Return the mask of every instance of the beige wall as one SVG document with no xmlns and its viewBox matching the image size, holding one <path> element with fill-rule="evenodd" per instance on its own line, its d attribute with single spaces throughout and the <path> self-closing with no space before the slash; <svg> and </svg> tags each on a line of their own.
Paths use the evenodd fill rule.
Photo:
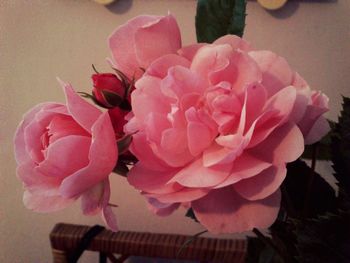
<svg viewBox="0 0 350 263">
<path fill-rule="evenodd" d="M 15 178 L 15 162 L 13 157 L 12 142 L 13 134 L 22 114 L 37 103 L 45 101 L 63 101 L 63 95 L 56 81 L 55 76 L 71 82 L 79 91 L 89 91 L 91 86 L 89 77 L 92 72 L 90 65 L 94 63 L 100 70 L 109 70 L 104 58 L 110 55 L 106 43 L 106 38 L 115 27 L 130 18 L 140 14 L 166 14 L 168 10 L 176 16 L 183 34 L 183 42 L 187 44 L 195 41 L 195 31 L 193 21 L 195 10 L 195 0 L 123 0 L 108 9 L 87 0 L 44 0 L 38 1 L 0 0 L 0 140 L 0 166 L 1 170 L 0 193 L 0 262 L 51 262 L 48 235 L 55 222 L 68 222 L 86 224 L 102 223 L 98 217 L 89 218 L 81 216 L 78 204 L 62 212 L 47 215 L 37 214 L 25 209 L 22 204 L 22 191 L 20 182 Z M 305 1 L 291 0 L 283 10 L 271 14 L 252 1 L 248 2 L 248 17 L 245 37 L 260 49 L 270 49 L 286 57 L 292 66 L 306 78 L 313 88 L 322 90 L 328 94 L 331 100 L 331 111 L 329 115 L 334 120 L 340 107 L 340 94 L 350 96 L 350 0 L 326 1 Z M 117 210 L 120 229 L 159 232 L 168 232 L 192 234 L 202 230 L 200 226 L 183 217 L 184 211 L 179 211 L 174 215 L 166 219 L 155 217 L 145 208 L 143 199 L 121 178 L 112 175 L 113 192 L 112 201 L 121 205 Z M 91 257 L 87 257 L 85 262 L 92 262 Z"/>
</svg>

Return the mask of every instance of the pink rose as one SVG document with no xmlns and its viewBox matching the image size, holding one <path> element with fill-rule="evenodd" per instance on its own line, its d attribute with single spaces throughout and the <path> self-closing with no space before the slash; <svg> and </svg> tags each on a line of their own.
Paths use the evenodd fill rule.
<svg viewBox="0 0 350 263">
<path fill-rule="evenodd" d="M 133 137 L 131 151 L 139 161 L 131 170 L 128 176 L 129 183 L 142 192 L 149 202 L 154 212 L 160 215 L 168 215 L 180 205 L 189 205 L 202 225 L 214 233 L 247 231 L 255 227 L 265 228 L 271 225 L 276 218 L 279 210 L 281 197 L 279 188 L 286 175 L 286 164 L 299 158 L 304 149 L 304 139 L 312 141 L 323 136 L 327 130 L 322 113 L 327 110 L 326 96 L 309 90 L 304 81 L 292 70 L 284 59 L 268 51 L 253 51 L 247 42 L 235 36 L 225 36 L 210 44 L 198 44 L 182 48 L 175 54 L 168 54 L 153 61 L 144 74 L 135 84 L 136 88 L 132 95 L 133 116 L 125 127 L 127 133 L 137 132 Z M 323 126 L 322 130 L 316 129 L 315 125 Z"/>
<path fill-rule="evenodd" d="M 110 196 L 109 176 L 117 161 L 118 155 L 115 136 L 108 113 L 103 113 L 92 105 L 88 103 L 76 94 L 70 85 L 63 85 L 66 96 L 67 105 L 56 103 L 43 103 L 38 105 L 25 114 L 23 120 L 19 126 L 15 135 L 15 154 L 18 165 L 17 175 L 23 183 L 25 190 L 23 199 L 26 207 L 39 212 L 51 212 L 64 208 L 80 197 L 83 214 L 90 215 L 102 211 L 102 215 L 107 224 L 113 229 L 117 230 L 116 221 L 111 208 L 108 204 Z"/>
<path fill-rule="evenodd" d="M 114 66 L 125 74 L 131 79 L 135 77 L 137 80 L 143 73 L 143 69 L 148 68 L 152 61 L 162 56 L 162 55 L 174 53 L 181 47 L 181 37 L 179 28 L 176 21 L 172 15 L 162 16 L 149 16 L 143 15 L 130 20 L 125 24 L 117 28 L 112 34 L 109 39 L 109 46 L 111 50 L 114 61 Z"/>
<path fill-rule="evenodd" d="M 285 59 L 269 51 L 253 51 L 248 53 L 258 64 L 262 72 L 263 81 L 262 82 L 267 89 L 268 93 L 271 95 L 282 89 L 284 87 L 291 85 L 296 88 L 297 96 L 293 111 L 292 118 L 298 125 L 304 136 L 305 144 L 312 144 L 320 140 L 329 130 L 329 125 L 323 114 L 329 111 L 328 102 L 329 98 L 319 91 L 312 91 L 305 80 L 297 73 L 292 71 L 292 70 Z"/>
</svg>

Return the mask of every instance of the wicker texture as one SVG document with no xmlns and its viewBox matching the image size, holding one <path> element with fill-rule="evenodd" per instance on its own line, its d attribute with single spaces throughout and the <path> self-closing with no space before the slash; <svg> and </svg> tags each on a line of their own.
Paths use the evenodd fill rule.
<svg viewBox="0 0 350 263">
<path fill-rule="evenodd" d="M 247 246 L 246 240 L 236 240 L 220 239 L 200 237 L 196 238 L 179 253 L 179 251 L 183 245 L 192 236 L 169 234 L 162 234 L 135 232 L 120 231 L 116 233 L 108 230 L 104 230 L 95 237 L 87 248 L 87 250 L 101 252 L 107 254 L 119 254 L 124 256 L 139 256 L 157 258 L 192 260 L 208 262 L 220 262 L 239 263 L 244 262 Z M 55 226 L 50 235 L 52 251 L 54 259 L 54 263 L 64 263 L 68 262 L 68 255 L 76 249 L 81 239 L 89 229 L 89 226 L 76 225 L 59 223 Z M 111 255 L 110 260 L 113 260 Z"/>
</svg>

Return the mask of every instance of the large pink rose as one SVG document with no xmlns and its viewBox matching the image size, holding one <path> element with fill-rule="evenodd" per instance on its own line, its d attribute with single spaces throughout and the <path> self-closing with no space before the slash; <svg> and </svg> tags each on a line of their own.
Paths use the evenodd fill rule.
<svg viewBox="0 0 350 263">
<path fill-rule="evenodd" d="M 111 63 L 130 78 L 138 78 L 143 74 L 143 70 L 147 68 L 154 60 L 166 54 L 176 53 L 176 52 L 181 46 L 181 37 L 179 28 L 176 21 L 173 16 L 169 14 L 166 16 L 139 16 L 118 27 L 109 38 L 109 46 L 111 50 L 114 61 Z"/>
<path fill-rule="evenodd" d="M 117 230 L 116 221 L 111 208 L 108 204 L 110 196 L 110 189 L 108 177 L 115 165 L 118 157 L 114 131 L 108 113 L 103 113 L 77 95 L 70 85 L 63 85 L 66 96 L 67 105 L 56 103 L 44 103 L 38 105 L 25 114 L 23 120 L 17 130 L 15 137 L 15 154 L 18 165 L 17 174 L 23 183 L 25 190 L 23 201 L 26 207 L 39 212 L 51 212 L 64 208 L 80 197 L 83 214 L 91 215 L 101 211 L 103 218 L 112 229 Z"/>
<path fill-rule="evenodd" d="M 168 215 L 182 204 L 190 205 L 199 221 L 210 231 L 214 233 L 247 231 L 255 227 L 266 228 L 274 222 L 279 210 L 281 197 L 279 188 L 286 175 L 286 163 L 296 160 L 303 153 L 305 140 L 310 143 L 322 137 L 327 131 L 328 127 L 322 114 L 327 110 L 327 98 L 323 95 L 310 90 L 304 80 L 292 70 L 284 59 L 268 51 L 253 51 L 248 43 L 236 36 L 225 36 L 210 44 L 198 44 L 182 48 L 175 54 L 169 54 L 161 57 L 152 62 L 144 74 L 136 83 L 136 89 L 132 95 L 133 116 L 125 127 L 126 132 L 135 133 L 130 151 L 140 160 L 132 169 L 128 176 L 129 183 L 142 192 L 149 202 L 153 211 L 160 215 Z"/>
</svg>

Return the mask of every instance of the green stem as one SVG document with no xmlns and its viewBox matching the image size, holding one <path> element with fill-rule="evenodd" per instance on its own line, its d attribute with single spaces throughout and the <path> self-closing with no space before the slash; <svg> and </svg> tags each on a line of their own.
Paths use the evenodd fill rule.
<svg viewBox="0 0 350 263">
<path fill-rule="evenodd" d="M 185 241 L 182 245 L 178 251 L 176 255 L 176 258 L 180 258 L 179 257 L 184 249 L 197 238 L 203 234 L 208 232 L 208 230 L 203 230 L 205 231 L 202 231 L 198 233 L 197 233 Z"/>
<path fill-rule="evenodd" d="M 314 144 L 312 148 L 312 158 L 311 165 L 310 178 L 308 184 L 306 195 L 303 212 L 304 217 L 308 216 L 309 205 L 311 197 L 311 193 L 313 186 L 313 185 L 315 178 L 315 172 L 317 157 L 317 144 Z"/>
<path fill-rule="evenodd" d="M 98 74 L 99 74 L 99 73 L 93 63 L 92 66 L 92 67 L 95 73 Z"/>
</svg>

